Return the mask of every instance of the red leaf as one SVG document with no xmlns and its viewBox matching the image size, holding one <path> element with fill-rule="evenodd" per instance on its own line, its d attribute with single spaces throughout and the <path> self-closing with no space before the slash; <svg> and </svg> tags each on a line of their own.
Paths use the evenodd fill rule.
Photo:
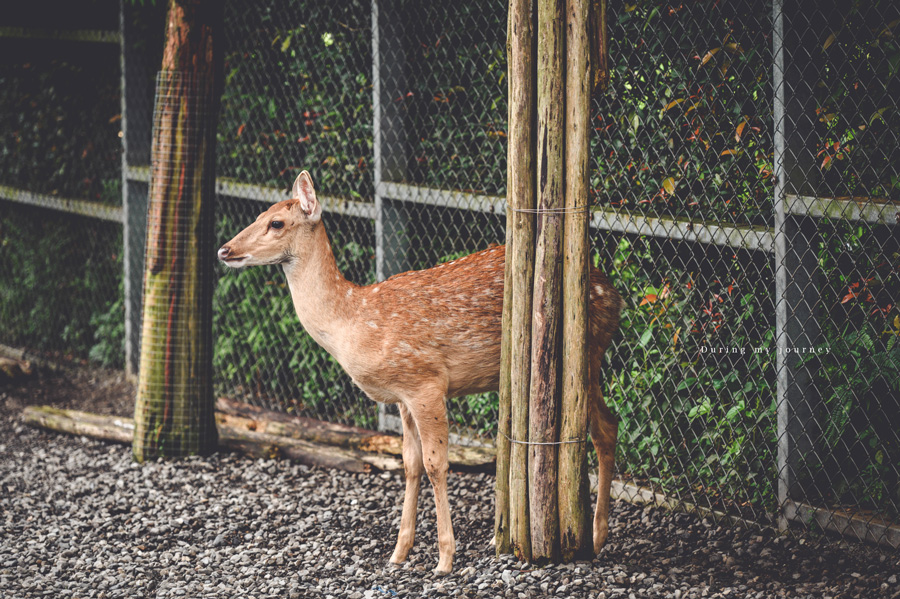
<svg viewBox="0 0 900 599">
<path fill-rule="evenodd" d="M 657 300 L 657 295 L 655 294 L 647 294 L 642 300 L 638 306 L 642 306 L 649 303 L 655 303 Z"/>
</svg>

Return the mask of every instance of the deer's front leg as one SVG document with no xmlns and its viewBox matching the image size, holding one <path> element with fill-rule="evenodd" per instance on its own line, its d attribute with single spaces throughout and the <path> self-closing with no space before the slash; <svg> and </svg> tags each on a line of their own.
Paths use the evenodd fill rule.
<svg viewBox="0 0 900 599">
<path fill-rule="evenodd" d="M 409 410 L 401 402 L 399 406 L 403 429 L 402 453 L 406 482 L 406 486 L 399 533 L 395 549 L 390 559 L 391 563 L 398 564 L 406 560 L 408 554 L 414 543 L 418 496 L 420 487 L 421 476 L 424 470 L 421 445 L 417 428 L 414 420 Z"/>
<path fill-rule="evenodd" d="M 413 413 L 419 433 L 425 470 L 433 486 L 437 518 L 437 531 L 439 551 L 439 561 L 434 573 L 439 574 L 448 574 L 452 569 L 455 546 L 455 542 L 451 519 L 447 492 L 448 456 L 448 441 L 449 433 L 443 394 L 433 402 L 418 405 Z"/>
</svg>

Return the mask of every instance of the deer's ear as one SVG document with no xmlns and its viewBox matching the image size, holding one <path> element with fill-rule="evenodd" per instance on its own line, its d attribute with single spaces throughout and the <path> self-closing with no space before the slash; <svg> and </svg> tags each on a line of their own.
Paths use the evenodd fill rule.
<svg viewBox="0 0 900 599">
<path fill-rule="evenodd" d="M 298 176 L 293 184 L 292 193 L 292 197 L 299 200 L 299 206 L 306 216 L 313 220 L 319 220 L 321 216 L 321 207 L 317 199 L 312 179 L 308 172 L 304 170 Z"/>
</svg>

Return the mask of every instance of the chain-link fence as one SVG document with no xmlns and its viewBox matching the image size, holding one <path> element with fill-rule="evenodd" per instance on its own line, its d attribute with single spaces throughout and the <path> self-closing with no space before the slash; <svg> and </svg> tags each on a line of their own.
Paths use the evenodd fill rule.
<svg viewBox="0 0 900 599">
<path fill-rule="evenodd" d="M 610 89 L 594 101 L 592 254 L 626 299 L 621 331 L 608 358 L 604 392 L 620 419 L 617 493 L 763 523 L 844 531 L 900 547 L 900 426 L 900 243 L 897 230 L 900 207 L 900 11 L 892 1 L 871 0 L 847 7 L 834 2 L 781 5 L 781 0 L 662 3 L 609 1 Z M 339 266 L 355 283 L 373 282 L 410 268 L 422 268 L 502 241 L 505 223 L 506 121 L 506 4 L 341 0 L 324 5 L 296 0 L 226 3 L 225 82 L 218 133 L 218 236 L 225 242 L 285 191 L 300 170 L 309 168 L 315 179 Z M 107 221 L 74 222 L 74 218 L 0 199 L 1 342 L 134 367 L 136 360 L 154 77 L 160 61 L 163 7 L 124 4 L 121 22 L 125 119 L 92 104 L 79 113 L 106 142 L 125 125 L 124 206 Z M 331 358 L 302 331 L 278 268 L 220 272 L 214 303 L 216 392 L 267 407 L 368 427 L 399 428 L 395 415 L 365 399 Z M 68 168 L 64 184 L 3 179 L 31 193 L 95 199 L 114 160 L 66 167 L 46 149 L 27 154 L 4 126 L 3 174 Z M 490 394 L 450 402 L 456 441 L 489 443 L 495 430 L 497 398 Z M 38 123 L 50 100 L 12 92 L 4 97 L 0 120 Z M 32 296 L 11 292 L 21 272 L 36 273 Z M 83 339 L 45 316 L 58 313 L 65 325 L 83 321 Z M 66 234 L 83 241 L 86 231 L 95 246 L 65 250 Z M 97 189 L 71 187 L 87 175 L 101 180 Z M 118 64 L 103 70 L 115 96 Z M 89 135 L 67 136 L 79 155 Z M 65 275 L 76 281 L 69 288 L 45 286 Z M 111 205 L 119 200 L 117 181 L 108 185 Z M 83 303 L 88 318 L 66 315 Z M 129 358 L 115 350 L 125 340 Z M 63 265 L 47 257 L 66 254 Z"/>
<path fill-rule="evenodd" d="M 88 0 L 55 7 L 44 1 L 26 3 L 0 16 L 0 344 L 36 348 L 58 360 L 89 359 L 122 363 L 122 349 L 115 331 L 121 328 L 122 292 L 122 249 L 120 144 L 118 3 L 114 0 Z"/>
</svg>

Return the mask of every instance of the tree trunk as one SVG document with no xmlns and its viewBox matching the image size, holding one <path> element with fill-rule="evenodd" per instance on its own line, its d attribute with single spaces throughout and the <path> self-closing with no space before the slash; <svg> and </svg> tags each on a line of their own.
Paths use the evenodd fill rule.
<svg viewBox="0 0 900 599">
<path fill-rule="evenodd" d="M 212 300 L 214 241 L 215 134 L 221 83 L 221 53 L 218 49 L 222 17 L 222 3 L 214 0 L 170 0 L 162 70 L 158 75 L 152 151 L 152 170 L 147 231 L 140 368 L 135 416 L 134 455 L 137 462 L 162 456 L 175 457 L 212 451 L 217 445 L 212 386 Z"/>
<path fill-rule="evenodd" d="M 588 180 L 589 132 L 591 80 L 585 74 L 590 73 L 588 20 L 589 4 L 587 0 L 567 0 L 567 14 L 566 133 L 565 252 L 563 279 L 563 341 L 562 364 L 563 385 L 560 436 L 562 440 L 584 441 L 559 446 L 559 507 L 561 559 L 567 562 L 589 556 L 593 547 L 586 510 L 589 500 L 586 459 L 586 438 L 589 384 L 587 355 L 588 265 Z"/>
<path fill-rule="evenodd" d="M 507 248 L 506 268 L 511 271 L 512 302 L 510 316 L 510 438 L 522 441 L 528 441 L 528 409 L 530 378 L 532 297 L 534 264 L 534 213 L 535 204 L 534 179 L 534 121 L 536 112 L 534 43 L 534 3 L 530 0 L 511 0 L 509 8 L 509 78 L 508 203 L 510 207 L 507 226 L 512 228 L 511 246 Z M 521 443 L 511 443 L 509 470 L 509 523 L 510 547 L 519 559 L 531 560 L 528 488 L 528 446 Z"/>
</svg>

